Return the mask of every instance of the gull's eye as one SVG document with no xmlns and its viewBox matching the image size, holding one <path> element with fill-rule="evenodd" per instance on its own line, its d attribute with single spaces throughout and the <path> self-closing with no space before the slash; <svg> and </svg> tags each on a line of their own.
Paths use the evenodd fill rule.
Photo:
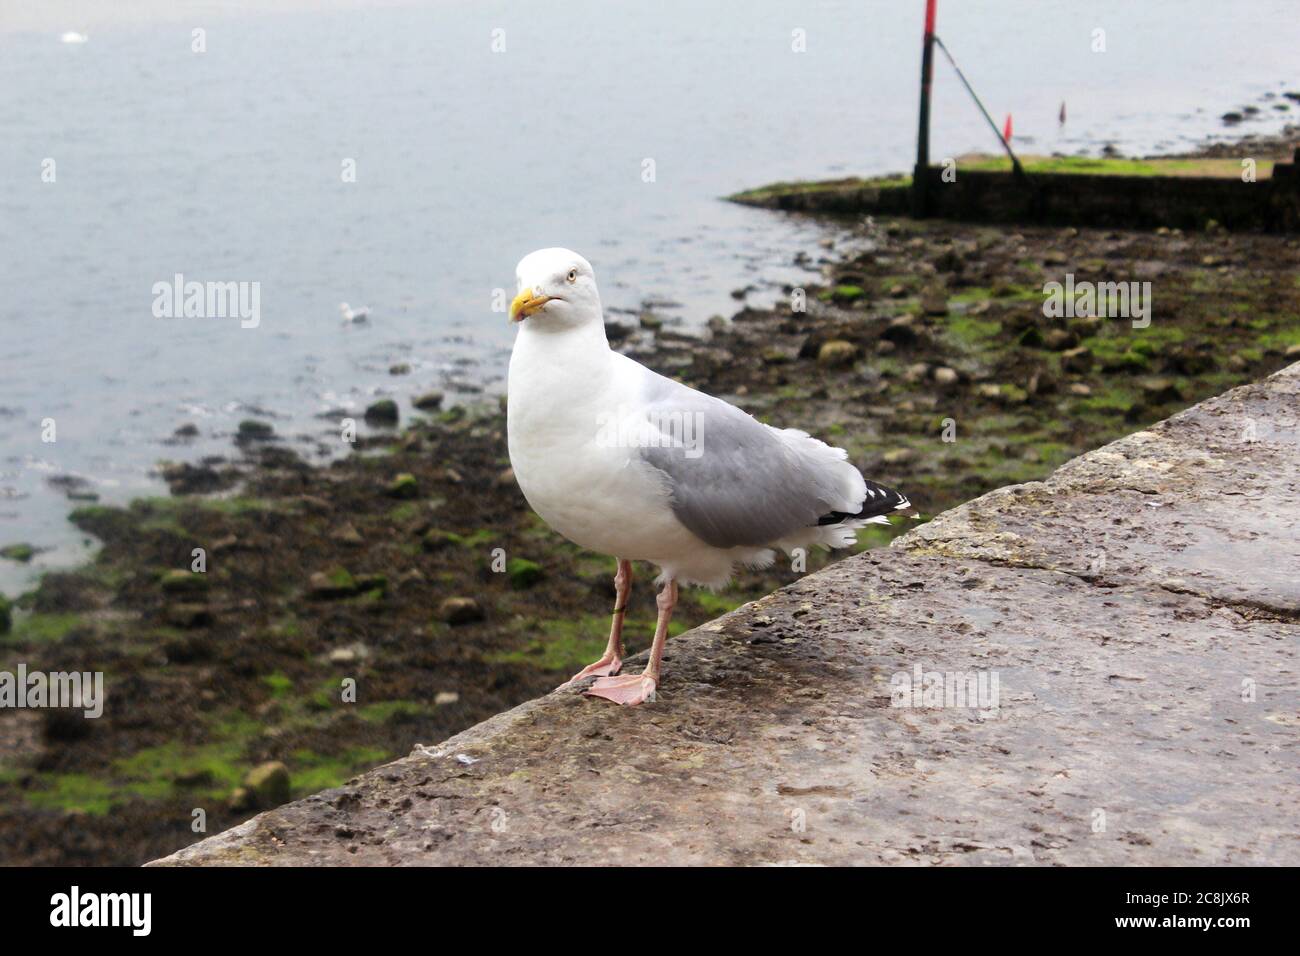
<svg viewBox="0 0 1300 956">
<path fill-rule="evenodd" d="M 575 283 L 578 276 L 576 268 L 570 270 L 567 275 L 566 278 L 569 283 Z"/>
</svg>

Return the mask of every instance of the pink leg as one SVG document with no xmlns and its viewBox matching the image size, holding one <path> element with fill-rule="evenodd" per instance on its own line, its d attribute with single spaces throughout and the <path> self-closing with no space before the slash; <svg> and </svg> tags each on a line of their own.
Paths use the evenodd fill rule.
<svg viewBox="0 0 1300 956">
<path fill-rule="evenodd" d="M 649 661 L 643 674 L 600 677 L 586 692 L 590 696 L 600 697 L 623 705 L 635 705 L 653 699 L 660 677 L 661 663 L 667 636 L 668 627 L 678 596 L 678 588 L 674 580 L 669 580 L 657 597 L 658 618 Z"/>
<path fill-rule="evenodd" d="M 629 598 L 631 585 L 632 569 L 630 561 L 618 558 L 615 579 L 616 598 L 608 644 L 603 656 L 597 661 L 586 667 L 566 683 L 571 684 L 590 676 L 604 677 L 618 673 L 621 668 L 624 651 L 621 635 Z"/>
</svg>

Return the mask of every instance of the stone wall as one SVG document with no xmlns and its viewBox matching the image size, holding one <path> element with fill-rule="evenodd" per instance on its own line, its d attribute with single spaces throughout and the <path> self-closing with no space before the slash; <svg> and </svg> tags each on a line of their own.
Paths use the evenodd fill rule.
<svg viewBox="0 0 1300 956">
<path fill-rule="evenodd" d="M 1299 864 L 1300 672 L 1300 364 L 1068 462 L 1047 480 L 998 490 L 944 514 L 884 548 L 852 557 L 671 641 L 659 699 L 627 710 L 564 688 L 318 795 L 278 808 L 157 862 L 167 865 L 466 864 Z M 972 686 L 977 699 L 963 701 L 953 692 Z"/>
<path fill-rule="evenodd" d="M 932 166 L 926 175 L 930 216 L 965 221 L 1107 227 L 1204 229 L 1212 221 L 1227 229 L 1300 233 L 1300 181 L 1295 164 L 1277 163 L 1271 177 L 1248 184 L 1237 178 L 1100 175 L 1034 172 L 1022 179 L 1005 172 L 959 170 L 954 182 L 943 182 L 943 169 Z M 911 211 L 911 189 L 901 182 L 843 180 L 826 184 L 802 184 L 764 189 L 732 198 L 742 203 L 790 211 L 841 214 L 905 215 Z"/>
</svg>

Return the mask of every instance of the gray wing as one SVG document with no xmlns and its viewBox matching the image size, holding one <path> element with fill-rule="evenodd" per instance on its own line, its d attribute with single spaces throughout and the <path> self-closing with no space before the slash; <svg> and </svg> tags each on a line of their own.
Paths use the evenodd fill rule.
<svg viewBox="0 0 1300 956">
<path fill-rule="evenodd" d="M 707 544 L 721 548 L 765 545 L 803 528 L 816 526 L 822 516 L 860 504 L 846 500 L 844 469 L 853 467 L 809 438 L 790 440 L 732 405 L 651 372 L 646 378 L 645 411 L 652 435 L 657 431 L 662 441 L 641 444 L 642 459 L 667 475 L 674 515 Z"/>
</svg>

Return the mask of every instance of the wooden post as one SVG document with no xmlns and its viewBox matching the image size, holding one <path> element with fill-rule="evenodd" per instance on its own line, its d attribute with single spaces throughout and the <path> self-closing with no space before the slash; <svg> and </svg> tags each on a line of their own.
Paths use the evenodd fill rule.
<svg viewBox="0 0 1300 956">
<path fill-rule="evenodd" d="M 930 105 L 933 68 L 933 50 L 937 0 L 926 0 L 926 9 L 923 46 L 917 158 L 913 176 L 912 204 L 914 217 L 923 218 L 928 214 L 929 206 L 927 193 L 928 185 Z"/>
</svg>

